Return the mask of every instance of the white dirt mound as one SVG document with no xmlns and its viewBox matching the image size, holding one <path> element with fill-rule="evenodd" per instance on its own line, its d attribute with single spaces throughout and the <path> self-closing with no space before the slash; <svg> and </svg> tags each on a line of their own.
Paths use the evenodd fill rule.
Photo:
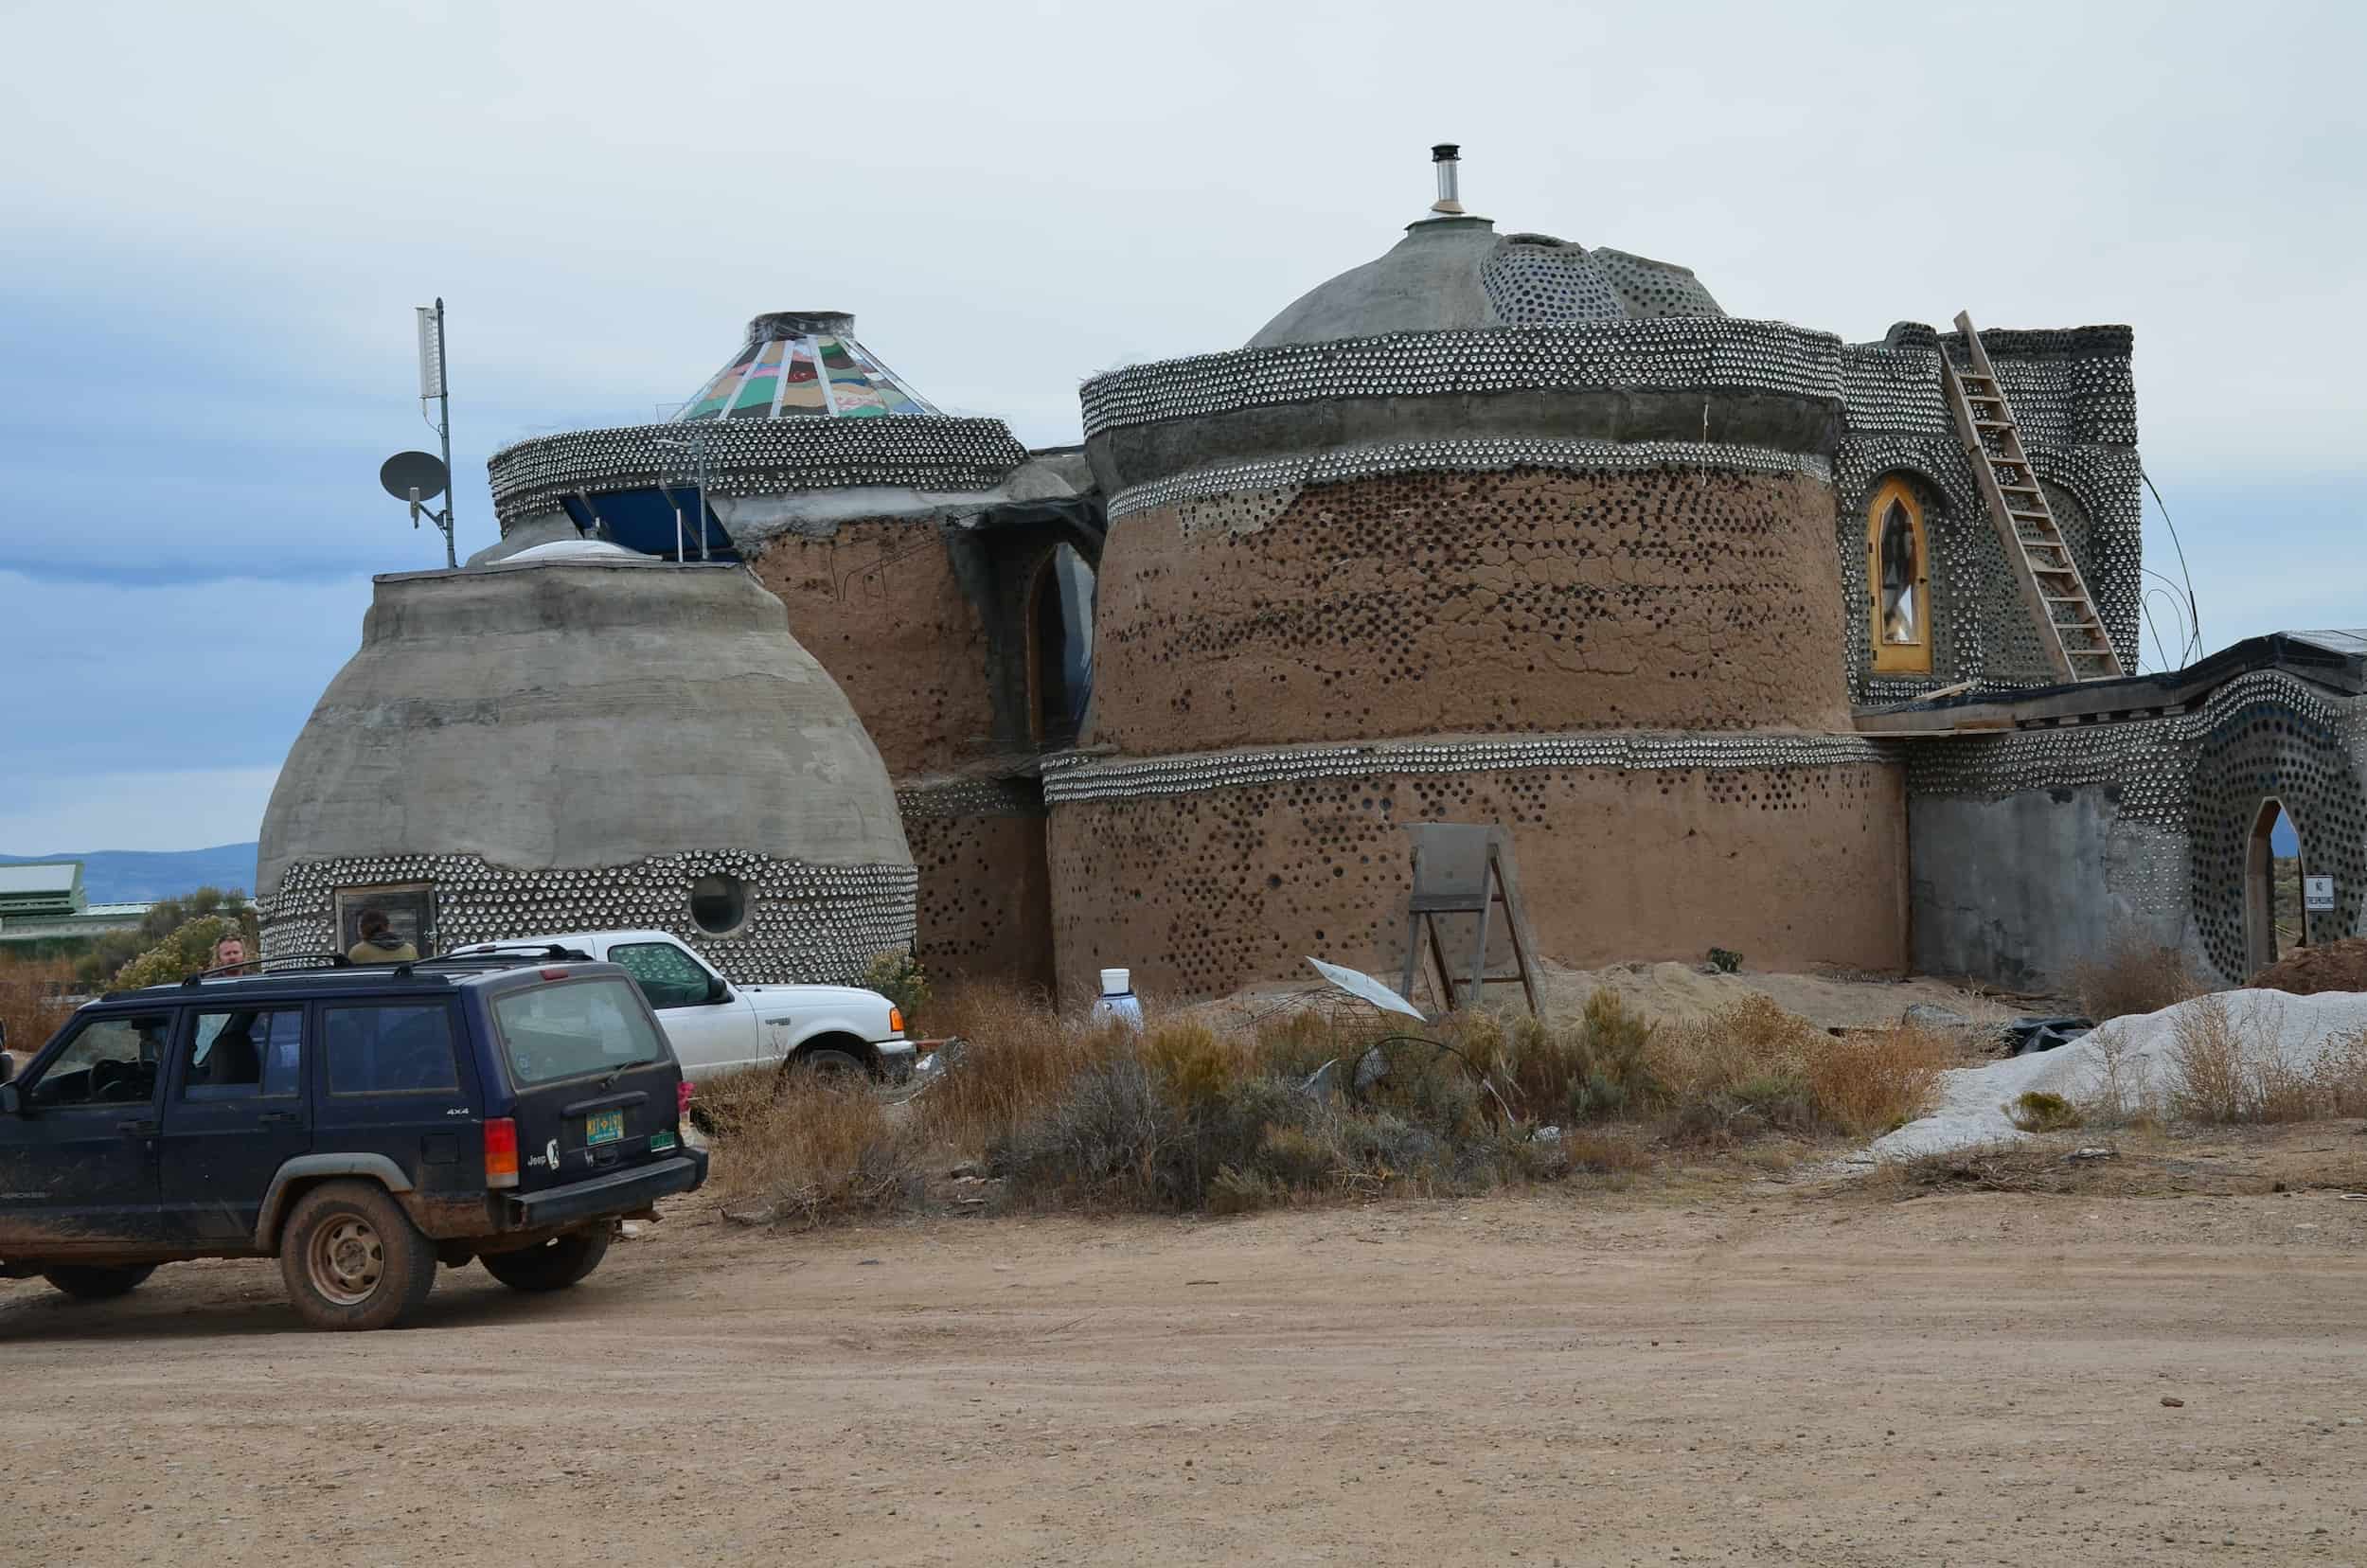
<svg viewBox="0 0 2367 1568">
<path fill-rule="evenodd" d="M 2022 1139 L 2005 1109 L 2025 1093 L 2041 1092 L 2079 1103 L 2106 1089 L 2108 1078 L 2127 1104 L 2159 1103 L 2175 1083 L 2174 1052 L 2181 1018 L 2216 1003 L 2226 1007 L 2230 1025 L 2250 1050 L 2273 1053 L 2288 1068 L 2305 1074 L 2317 1066 L 2333 1043 L 2367 1031 L 2367 992 L 2329 992 L 2301 997 L 2272 990 L 2240 989 L 2184 1003 L 2154 1013 L 2118 1018 L 2068 1046 L 1942 1074 L 1937 1111 L 1877 1140 L 1860 1156 L 1880 1161 Z"/>
</svg>

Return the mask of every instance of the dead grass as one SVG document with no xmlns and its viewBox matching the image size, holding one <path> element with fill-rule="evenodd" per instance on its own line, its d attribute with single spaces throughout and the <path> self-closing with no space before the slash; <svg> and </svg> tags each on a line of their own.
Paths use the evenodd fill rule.
<svg viewBox="0 0 2367 1568">
<path fill-rule="evenodd" d="M 715 1131 L 717 1149 L 713 1181 L 726 1212 L 761 1223 L 784 1222 L 805 1227 L 902 1211 L 918 1203 L 926 1173 L 925 1151 L 910 1128 L 892 1122 L 887 1108 L 866 1084 L 802 1073 L 783 1077 L 772 1069 L 754 1069 L 700 1084 L 700 1102 Z"/>
<path fill-rule="evenodd" d="M 1601 989 L 1578 1017 L 1555 1023 L 1460 1014 L 1429 1030 L 1362 1011 L 1299 1009 L 1220 1029 L 1203 1012 L 1150 1013 L 1142 1036 L 1091 1026 L 1082 1008 L 1060 1014 L 1044 996 L 1007 987 L 966 987 L 932 1004 L 934 1025 L 967 1042 L 961 1056 L 900 1106 L 807 1083 L 777 1096 L 773 1074 L 702 1083 L 700 1112 L 719 1141 L 717 1184 L 732 1205 L 806 1223 L 886 1211 L 925 1199 L 922 1171 L 974 1161 L 998 1177 L 1005 1203 L 1222 1213 L 1382 1193 L 1449 1194 L 1581 1177 L 1625 1182 L 1656 1168 L 1668 1146 L 1772 1150 L 1753 1168 L 1788 1169 L 1809 1141 L 1882 1132 L 1919 1113 L 1953 1046 L 1944 1035 L 1907 1026 L 1833 1037 L 1754 994 L 1698 1025 L 1654 1028 Z"/>
<path fill-rule="evenodd" d="M 2334 1038 L 2312 1064 L 2299 1065 L 2281 1055 L 2273 1045 L 2282 1015 L 2280 1004 L 2263 1000 L 2239 1025 L 2222 995 L 2210 995 L 2182 1010 L 2177 1019 L 2169 1050 L 2171 1071 L 2167 1111 L 2180 1120 L 2220 1124 L 2285 1123 L 2367 1114 L 2367 1029 Z"/>
<path fill-rule="evenodd" d="M 2106 957 L 2074 965 L 2071 972 L 2072 993 L 2082 1014 L 2100 1024 L 2124 1015 L 2151 1013 L 2198 996 L 2210 988 L 2178 950 L 2124 939 Z"/>
<path fill-rule="evenodd" d="M 1662 1031 L 1657 1067 L 1669 1095 L 1669 1131 L 1677 1137 L 1714 1144 L 1746 1140 L 1774 1131 L 1802 1136 L 1863 1137 L 1886 1132 L 1919 1114 L 1929 1102 L 1940 1073 L 1952 1063 L 1957 1044 L 1944 1033 L 1908 1025 L 1831 1036 L 1761 997 L 1752 995 L 1706 1020 Z"/>
<path fill-rule="evenodd" d="M 62 999 L 74 989 L 74 963 L 66 959 L 28 962 L 0 961 L 0 1024 L 5 1024 L 9 1051 L 20 1064 L 29 1059 L 69 1016 L 73 1008 Z"/>
</svg>

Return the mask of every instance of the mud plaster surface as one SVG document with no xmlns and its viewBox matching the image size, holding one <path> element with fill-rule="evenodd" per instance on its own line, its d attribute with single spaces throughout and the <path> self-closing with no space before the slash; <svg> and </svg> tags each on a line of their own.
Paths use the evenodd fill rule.
<svg viewBox="0 0 2367 1568">
<path fill-rule="evenodd" d="M 1521 770 L 1309 780 L 1159 797 L 1065 803 L 1052 809 L 1051 854 L 1057 960 L 1064 981 L 1105 966 L 1132 967 L 1138 985 L 1181 996 L 1219 996 L 1251 983 L 1304 977 L 1308 954 L 1392 974 L 1402 963 L 1411 841 L 1400 825 L 1424 820 L 1499 823 L 1512 830 L 1524 906 L 1542 956 L 1566 965 L 1701 957 L 1710 944 L 1738 950 L 1758 968 L 1902 971 L 1906 961 L 1903 784 L 1895 766 L 1872 765 L 1776 770 Z"/>
<path fill-rule="evenodd" d="M 1044 819 L 1040 816 L 985 815 L 914 815 L 904 821 L 919 874 L 917 953 L 932 975 L 964 974 L 1049 986 L 1053 979 L 1049 876 Z"/>
<path fill-rule="evenodd" d="M 1306 488 L 1266 522 L 1234 497 L 1184 502 L 1130 516 L 1112 533 L 1100 573 L 1095 728 L 1087 740 L 1145 754 L 1296 740 L 1388 738 L 1445 731 L 1529 731 L 1640 726 L 1848 730 L 1842 606 L 1828 488 L 1806 477 L 1664 470 L 1596 475 L 1521 470 L 1499 473 L 1396 475 Z"/>
<path fill-rule="evenodd" d="M 835 678 L 871 735 L 893 778 L 948 770 L 990 750 L 994 724 L 986 625 L 955 578 L 949 553 L 933 524 L 870 521 L 844 525 L 828 540 L 783 534 L 769 542 L 752 564 L 757 579 L 784 601 L 793 635 Z"/>
</svg>

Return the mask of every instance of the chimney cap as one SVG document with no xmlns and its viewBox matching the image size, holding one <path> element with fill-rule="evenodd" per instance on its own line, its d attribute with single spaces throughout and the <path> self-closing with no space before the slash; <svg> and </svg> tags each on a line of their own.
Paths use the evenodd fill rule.
<svg viewBox="0 0 2367 1568">
<path fill-rule="evenodd" d="M 1459 144 L 1451 143 L 1441 143 L 1433 145 L 1432 151 L 1433 162 L 1456 161 L 1459 157 Z"/>
</svg>

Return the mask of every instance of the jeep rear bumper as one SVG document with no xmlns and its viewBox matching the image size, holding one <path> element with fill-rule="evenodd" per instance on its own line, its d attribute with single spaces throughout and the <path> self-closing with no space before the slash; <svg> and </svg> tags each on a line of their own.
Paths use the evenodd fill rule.
<svg viewBox="0 0 2367 1568">
<path fill-rule="evenodd" d="M 666 1159 L 571 1184 L 510 1197 L 512 1215 L 520 1226 L 538 1229 L 602 1216 L 628 1214 L 646 1208 L 662 1197 L 694 1189 L 705 1181 L 709 1158 L 703 1149 L 686 1149 Z"/>
</svg>

